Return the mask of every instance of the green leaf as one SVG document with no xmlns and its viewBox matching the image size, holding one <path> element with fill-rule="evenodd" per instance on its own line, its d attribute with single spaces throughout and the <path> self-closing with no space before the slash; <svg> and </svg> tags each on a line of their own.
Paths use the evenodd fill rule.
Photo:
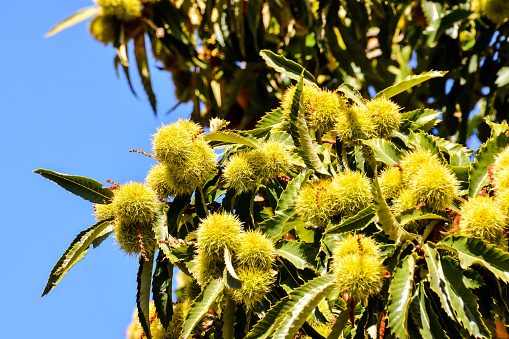
<svg viewBox="0 0 509 339">
<path fill-rule="evenodd" d="M 272 127 L 281 123 L 282 121 L 283 115 L 282 110 L 283 109 L 280 108 L 273 110 L 272 111 L 265 114 L 256 125 L 257 130 L 258 129 Z"/>
<path fill-rule="evenodd" d="M 474 162 L 470 164 L 469 176 L 470 178 L 469 197 L 474 197 L 479 195 L 483 187 L 490 183 L 488 168 L 494 161 L 496 155 L 509 145 L 509 137 L 504 133 L 496 133 L 482 145 L 478 153 L 475 157 Z"/>
<path fill-rule="evenodd" d="M 277 71 L 282 73 L 286 75 L 291 79 L 299 81 L 302 74 L 306 80 L 314 84 L 316 81 L 313 75 L 302 67 L 302 66 L 293 61 L 286 59 L 284 56 L 278 55 L 269 50 L 260 50 L 260 55 L 265 61 L 269 67 L 271 67 Z"/>
<path fill-rule="evenodd" d="M 154 93 L 152 87 L 148 62 L 147 57 L 145 38 L 145 31 L 140 31 L 134 38 L 134 50 L 138 71 L 140 77 L 144 88 L 149 100 L 151 106 L 153 111 L 155 115 L 157 111 L 156 104 L 156 98 Z"/>
<path fill-rule="evenodd" d="M 326 175 L 330 175 L 324 167 L 317 154 L 310 137 L 305 118 L 305 113 L 302 106 L 303 98 L 302 93 L 303 83 L 303 79 L 301 75 L 294 95 L 292 101 L 290 116 L 290 129 L 292 138 L 299 153 L 307 167 L 320 173 Z"/>
<path fill-rule="evenodd" d="M 309 314 L 316 306 L 334 287 L 335 282 L 333 274 L 328 273 L 305 283 L 291 292 L 291 294 L 283 298 L 269 310 L 266 314 L 252 329 L 244 339 L 280 338 L 292 338 L 306 319 Z M 276 330 L 276 335 L 271 334 Z"/>
<path fill-rule="evenodd" d="M 328 339 L 339 339 L 349 319 L 349 315 L 350 311 L 349 308 L 347 308 L 344 310 L 336 317 L 334 326 L 332 327 L 331 332 L 327 338 Z"/>
<path fill-rule="evenodd" d="M 192 331 L 200 321 L 211 308 L 223 291 L 224 287 L 223 279 L 216 279 L 212 280 L 203 287 L 202 291 L 198 297 L 194 300 L 191 306 L 184 323 L 181 337 L 184 339 L 188 337 Z"/>
<path fill-rule="evenodd" d="M 401 156 L 402 152 L 391 142 L 384 139 L 371 139 L 367 140 L 362 140 L 363 143 L 368 146 L 372 149 L 376 160 L 381 161 L 391 167 L 395 164 L 399 163 Z"/>
<path fill-rule="evenodd" d="M 431 307 L 430 299 L 425 295 L 424 284 L 421 283 L 413 297 L 410 307 L 410 312 L 415 323 L 424 339 L 447 339 L 449 338 L 445 333 L 440 324 L 436 315 Z"/>
<path fill-rule="evenodd" d="M 224 309 L 222 319 L 223 323 L 222 330 L 223 334 L 222 339 L 234 339 L 234 331 L 235 319 L 236 305 L 232 298 L 227 294 L 226 299 L 225 307 Z"/>
<path fill-rule="evenodd" d="M 309 268 L 316 271 L 315 265 L 316 266 L 315 258 L 317 254 L 316 250 L 308 244 L 296 241 L 291 241 L 283 240 L 276 245 L 276 253 L 280 256 L 286 259 L 292 263 L 296 268 L 300 269 Z"/>
<path fill-rule="evenodd" d="M 347 83 L 343 83 L 338 87 L 337 91 L 342 92 L 347 98 L 352 100 L 353 102 L 362 107 L 366 107 L 366 105 L 362 96 L 353 86 Z"/>
<path fill-rule="evenodd" d="M 237 131 L 227 131 L 221 132 L 209 133 L 204 136 L 205 140 L 210 141 L 214 141 L 218 142 L 218 145 L 228 145 L 232 144 L 239 145 L 237 144 L 248 146 L 256 149 L 260 147 L 260 143 L 254 138 L 250 136 L 246 133 L 244 133 Z"/>
<path fill-rule="evenodd" d="M 404 80 L 377 93 L 375 99 L 383 96 L 388 99 L 417 85 L 423 82 L 433 78 L 439 77 L 443 77 L 447 72 L 439 71 L 428 71 L 430 72 L 423 73 L 419 75 L 413 75 L 408 77 Z"/>
<path fill-rule="evenodd" d="M 431 135 L 423 133 L 419 133 L 411 132 L 408 137 L 408 141 L 411 146 L 414 146 L 420 148 L 429 150 L 434 154 L 436 154 L 440 156 L 440 150 L 436 141 L 435 141 Z"/>
<path fill-rule="evenodd" d="M 303 285 L 291 293 L 291 298 L 297 300 L 295 304 L 292 306 L 291 310 L 287 312 L 279 319 L 280 323 L 272 337 L 274 339 L 293 339 L 300 328 L 309 316 L 312 311 L 317 307 L 321 300 L 329 294 L 335 287 L 334 275 L 328 274 L 311 281 Z M 327 277 L 324 282 L 318 283 L 318 279 L 323 277 Z"/>
<path fill-rule="evenodd" d="M 160 320 L 163 328 L 167 328 L 172 318 L 173 313 L 172 290 L 173 266 L 166 257 L 163 251 L 159 251 L 156 261 L 156 266 L 153 277 L 152 291 L 154 303 L 158 317 Z"/>
<path fill-rule="evenodd" d="M 439 295 L 443 307 L 451 319 L 457 319 L 469 333 L 477 338 L 490 338 L 489 332 L 483 322 L 480 314 L 478 310 L 477 298 L 470 290 L 466 288 L 462 280 L 462 273 L 458 270 L 447 260 L 441 260 L 439 255 L 432 243 L 428 243 L 423 246 L 425 253 L 425 257 L 429 270 L 430 287 Z"/>
<path fill-rule="evenodd" d="M 49 32 L 45 34 L 45 37 L 49 37 L 54 35 L 61 31 L 77 24 L 95 15 L 99 14 L 100 7 L 92 6 L 81 9 L 65 19 L 56 24 L 53 28 L 51 28 Z"/>
<path fill-rule="evenodd" d="M 336 225 L 330 224 L 325 231 L 323 235 L 327 234 L 348 232 L 361 229 L 367 226 L 377 219 L 376 208 L 375 204 L 372 204 L 362 210 L 355 215 L 342 221 L 341 223 Z"/>
<path fill-rule="evenodd" d="M 94 249 L 100 246 L 101 243 L 109 237 L 114 230 L 114 223 L 110 223 L 110 225 L 103 230 L 92 242 L 92 246 Z"/>
<path fill-rule="evenodd" d="M 505 252 L 494 246 L 488 244 L 484 241 L 480 239 L 460 236 L 450 236 L 438 244 L 439 248 L 450 250 L 456 252 L 462 268 L 466 269 L 474 264 L 479 264 L 483 266 L 504 282 L 509 283 L 509 253 Z"/>
<path fill-rule="evenodd" d="M 405 120 L 411 121 L 412 123 L 410 128 L 415 131 L 416 130 L 426 131 L 430 129 L 435 126 L 437 122 L 438 122 L 436 118 L 442 113 L 431 109 L 418 109 L 413 111 L 403 113 L 401 117 Z"/>
<path fill-rule="evenodd" d="M 278 201 L 277 207 L 274 213 L 274 216 L 266 220 L 259 224 L 260 229 L 274 240 L 280 237 L 282 231 L 285 223 L 292 217 L 295 212 L 295 207 L 294 202 L 297 196 L 298 191 L 307 174 L 301 173 L 290 182 L 280 197 Z"/>
<path fill-rule="evenodd" d="M 114 195 L 111 189 L 105 188 L 104 189 L 102 184 L 92 179 L 84 177 L 68 175 L 43 169 L 36 169 L 34 172 L 54 182 L 68 191 L 85 199 L 94 203 L 105 204 L 110 203 Z"/>
<path fill-rule="evenodd" d="M 130 76 L 129 67 L 122 64 L 122 68 L 123 70 L 130 89 L 135 98 L 138 98 L 138 96 L 134 89 Z M 117 78 L 119 78 L 119 74 L 118 69 L 119 64 L 121 64 L 121 60 L 119 56 L 120 55 L 116 55 L 114 59 L 114 64 L 116 71 Z"/>
<path fill-rule="evenodd" d="M 418 210 L 414 208 L 411 209 L 403 212 L 401 216 L 400 225 L 404 225 L 414 221 L 426 219 L 436 219 L 448 221 L 450 219 L 432 212 L 429 208 L 424 207 Z"/>
<path fill-rule="evenodd" d="M 502 67 L 498 70 L 497 75 L 498 76 L 497 78 L 495 82 L 495 83 L 498 87 L 502 87 L 508 84 L 509 84 L 509 67 Z"/>
<path fill-rule="evenodd" d="M 103 220 L 105 221 L 100 221 L 83 231 L 72 241 L 70 245 L 59 259 L 51 271 L 49 278 L 41 297 L 49 293 L 61 280 L 70 269 L 79 261 L 84 257 L 94 239 L 95 239 L 111 224 L 111 220 Z"/>
<path fill-rule="evenodd" d="M 392 214 L 388 205 L 381 191 L 376 175 L 373 180 L 373 194 L 375 205 L 377 209 L 377 213 L 379 218 L 379 222 L 384 232 L 388 235 L 390 239 L 395 241 L 396 243 L 403 242 L 407 240 L 411 241 L 416 239 L 412 235 L 405 231 L 398 223 Z"/>
<path fill-rule="evenodd" d="M 138 313 L 138 317 L 147 338 L 148 339 L 152 338 L 150 330 L 150 318 L 149 314 L 150 292 L 152 271 L 154 258 L 154 254 L 151 254 L 148 258 L 147 257 L 148 261 L 145 260 L 144 256 L 140 256 L 139 263 L 139 268 L 137 278 L 137 293 L 136 300 Z"/>
<path fill-rule="evenodd" d="M 238 289 L 242 288 L 242 283 L 239 279 L 237 275 L 233 266 L 232 261 L 231 255 L 229 250 L 225 245 L 224 253 L 224 257 L 226 266 L 225 271 L 223 277 L 223 279 L 228 287 L 234 289 Z"/>
<path fill-rule="evenodd" d="M 388 323 L 392 333 L 394 334 L 396 338 L 406 338 L 409 336 L 407 323 L 414 280 L 415 260 L 415 254 L 407 256 L 399 262 L 394 271 L 392 280 L 391 280 L 389 288 L 389 296 L 387 310 Z"/>
</svg>

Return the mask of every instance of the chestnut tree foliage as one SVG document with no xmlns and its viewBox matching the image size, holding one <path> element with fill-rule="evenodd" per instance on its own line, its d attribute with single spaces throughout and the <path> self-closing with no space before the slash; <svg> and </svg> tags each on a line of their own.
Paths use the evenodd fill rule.
<svg viewBox="0 0 509 339">
<path fill-rule="evenodd" d="M 265 114 L 252 130 L 228 130 L 226 120 L 212 119 L 208 133 L 194 122 L 183 120 L 162 127 L 154 134 L 152 155 L 159 163 L 150 170 L 145 183 L 128 183 L 107 187 L 92 179 L 39 169 L 37 173 L 92 203 L 98 222 L 79 234 L 55 265 L 42 295 L 49 293 L 92 246 L 97 247 L 112 233 L 122 250 L 139 258 L 137 301 L 137 316 L 127 333 L 132 338 L 507 338 L 509 325 L 509 257 L 507 236 L 509 216 L 509 126 L 485 120 L 491 135 L 471 162 L 471 151 L 458 144 L 428 133 L 437 124 L 439 112 L 429 109 L 404 110 L 390 99 L 422 85 L 441 81 L 446 73 L 434 71 L 412 76 L 380 91 L 374 99 L 366 100 L 348 83 L 338 86 L 338 92 L 319 88 L 311 71 L 266 49 L 261 54 L 278 73 L 277 79 L 291 78 L 293 86 L 286 91 L 280 107 Z M 173 266 L 185 274 L 187 281 L 174 302 L 171 296 Z"/>
<path fill-rule="evenodd" d="M 290 84 L 290 79 L 264 63 L 260 51 L 266 49 L 302 64 L 320 87 L 335 90 L 344 82 L 357 89 L 365 98 L 410 76 L 431 70 L 449 71 L 444 77 L 393 98 L 399 105 L 409 110 L 426 107 L 442 111 L 444 123 L 440 125 L 437 132 L 442 137 L 453 137 L 462 144 L 475 132 L 483 142 L 490 136 L 490 129 L 481 121 L 484 115 L 495 121 L 507 119 L 509 73 L 507 37 L 509 32 L 508 5 L 505 0 L 424 0 L 420 1 L 400 0 L 244 0 L 97 0 L 96 5 L 81 10 L 55 26 L 48 36 L 90 17 L 90 31 L 93 37 L 116 50 L 115 67 L 123 71 L 130 86 L 132 79 L 130 73 L 135 65 L 153 110 L 156 111 L 156 96 L 152 89 L 148 65 L 153 62 L 150 53 L 156 60 L 155 65 L 172 76 L 178 101 L 194 103 L 191 119 L 207 127 L 210 118 L 218 117 L 231 121 L 230 127 L 241 129 L 252 128 L 263 113 L 276 108 L 283 92 Z M 480 110 L 473 110 L 479 104 Z"/>
</svg>

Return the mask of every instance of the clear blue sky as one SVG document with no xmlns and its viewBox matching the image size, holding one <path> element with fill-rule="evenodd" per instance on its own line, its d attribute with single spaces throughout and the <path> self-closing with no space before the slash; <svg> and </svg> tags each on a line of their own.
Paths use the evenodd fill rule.
<svg viewBox="0 0 509 339">
<path fill-rule="evenodd" d="M 121 339 L 129 323 L 135 304 L 137 260 L 124 255 L 111 237 L 97 249 L 90 250 L 86 257 L 73 268 L 49 295 L 39 298 L 53 265 L 77 234 L 94 223 L 91 203 L 69 193 L 53 183 L 31 172 L 37 168 L 90 177 L 104 183 L 109 179 L 122 183 L 129 180 L 142 181 L 151 165 L 150 159 L 128 151 L 133 148 L 150 151 L 150 137 L 158 126 L 189 115 L 190 108 L 184 106 L 168 117 L 164 112 L 175 104 L 169 74 L 154 71 L 154 84 L 162 114 L 155 118 L 140 86 L 137 74 L 133 72 L 134 81 L 140 96 L 140 101 L 131 95 L 124 79 L 117 79 L 113 67 L 114 49 L 97 43 L 88 34 L 88 23 L 83 23 L 44 40 L 44 35 L 54 24 L 80 8 L 92 5 L 91 0 L 61 1 L 30 1 L 26 2 L 4 1 L 0 17 L 0 26 L 2 34 L 0 89 L 0 111 L 2 115 L 0 138 L 2 147 L 0 203 L 1 207 L 0 286 L 1 294 L 0 321 L 2 338 L 49 338 L 84 339 L 96 338 Z"/>
</svg>

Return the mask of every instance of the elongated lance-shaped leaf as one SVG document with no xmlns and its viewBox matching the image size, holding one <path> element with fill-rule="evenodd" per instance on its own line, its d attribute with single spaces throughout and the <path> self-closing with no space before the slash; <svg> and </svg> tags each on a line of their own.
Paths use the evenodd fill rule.
<svg viewBox="0 0 509 339">
<path fill-rule="evenodd" d="M 347 98 L 352 100 L 353 102 L 362 107 L 366 107 L 366 105 L 362 96 L 352 85 L 345 83 L 344 83 L 339 86 L 337 90 L 338 92 L 342 92 Z"/>
<path fill-rule="evenodd" d="M 147 338 L 151 339 L 149 307 L 152 271 L 154 258 L 154 254 L 150 254 L 147 259 L 148 261 L 145 260 L 144 256 L 140 256 L 139 262 L 139 266 L 137 278 L 137 291 L 136 300 L 138 313 L 138 317 Z"/>
<path fill-rule="evenodd" d="M 133 94 L 135 98 L 139 98 L 136 92 L 133 87 L 130 75 L 129 67 L 122 64 L 122 68 L 132 94 Z M 114 64 L 116 71 L 117 78 L 121 77 L 119 75 L 118 68 L 121 63 L 121 59 L 120 59 L 119 55 L 116 55 L 114 59 Z"/>
<path fill-rule="evenodd" d="M 36 169 L 34 172 L 54 182 L 63 188 L 72 193 L 94 203 L 105 204 L 110 203 L 114 195 L 111 189 L 105 188 L 104 189 L 102 184 L 92 179 L 80 176 L 76 176 L 68 175 L 44 169 Z"/>
<path fill-rule="evenodd" d="M 95 239 L 110 225 L 112 220 L 108 220 L 100 221 L 83 231 L 72 241 L 70 245 L 56 263 L 51 272 L 44 290 L 41 297 L 49 293 L 61 280 L 70 269 L 79 261 L 84 257 L 94 239 Z"/>
<path fill-rule="evenodd" d="M 281 108 L 277 108 L 279 109 L 272 110 L 272 111 L 265 114 L 256 125 L 256 128 L 259 129 L 263 128 L 272 127 L 281 123 L 283 117 L 283 113 Z"/>
<path fill-rule="evenodd" d="M 290 339 L 294 338 L 297 332 L 304 323 L 314 308 L 316 308 L 320 302 L 326 296 L 334 289 L 335 285 L 334 279 L 332 281 L 310 288 L 309 292 L 296 295 L 297 301 L 290 312 L 287 312 L 284 316 L 279 326 L 272 337 L 274 339 Z M 294 296 L 292 292 L 292 299 Z"/>
<path fill-rule="evenodd" d="M 408 77 L 404 80 L 377 93 L 374 99 L 384 96 L 388 99 L 415 86 L 423 82 L 433 78 L 439 77 L 443 77 L 447 72 L 441 71 L 431 71 L 417 75 L 413 75 Z"/>
<path fill-rule="evenodd" d="M 296 268 L 300 269 L 309 268 L 316 271 L 315 265 L 316 266 L 315 260 L 317 252 L 314 248 L 307 244 L 302 242 L 294 241 L 287 241 L 286 240 L 279 242 L 276 246 L 276 253 L 280 256 L 286 259 L 292 263 Z"/>
<path fill-rule="evenodd" d="M 316 81 L 313 75 L 302 67 L 302 66 L 291 60 L 286 59 L 284 56 L 278 55 L 269 50 L 260 50 L 260 55 L 265 61 L 269 67 L 271 67 L 277 71 L 287 75 L 290 79 L 299 80 L 302 74 L 307 82 L 315 83 Z"/>
<path fill-rule="evenodd" d="M 162 203 L 158 205 L 154 219 L 152 223 L 152 227 L 155 234 L 155 237 L 158 243 L 159 248 L 167 257 L 170 256 L 171 247 L 166 241 L 170 239 L 170 236 L 168 232 L 167 221 L 167 217 L 164 211 L 164 206 Z"/>
<path fill-rule="evenodd" d="M 509 145 L 509 137 L 504 133 L 495 134 L 493 130 L 494 135 L 483 144 L 480 149 L 474 160 L 470 165 L 469 176 L 470 180 L 469 191 L 469 196 L 474 197 L 479 195 L 483 187 L 489 184 L 490 180 L 488 170 L 489 166 L 493 163 L 496 155 Z"/>
<path fill-rule="evenodd" d="M 384 139 L 370 139 L 368 140 L 362 140 L 363 143 L 368 146 L 372 149 L 376 160 L 383 162 L 389 166 L 393 166 L 395 164 L 399 163 L 401 156 L 401 151 L 391 142 Z"/>
<path fill-rule="evenodd" d="M 338 339 L 342 333 L 349 319 L 350 312 L 349 308 L 347 308 L 344 310 L 336 317 L 334 326 L 332 327 L 331 332 L 327 338 L 328 339 Z"/>
<path fill-rule="evenodd" d="M 431 109 L 418 109 L 413 111 L 403 113 L 402 118 L 411 122 L 412 122 L 411 129 L 416 130 L 426 131 L 435 126 L 438 121 L 436 117 L 442 113 Z"/>
<path fill-rule="evenodd" d="M 235 319 L 236 305 L 232 298 L 227 294 L 222 318 L 223 322 L 222 330 L 223 334 L 222 339 L 234 339 L 234 331 Z"/>
<path fill-rule="evenodd" d="M 428 243 L 423 246 L 425 253 L 425 258 L 428 265 L 429 273 L 430 286 L 435 293 L 439 296 L 442 306 L 450 317 L 457 320 L 473 336 L 477 338 L 489 338 L 490 334 L 483 322 L 480 314 L 478 310 L 477 298 L 464 284 L 462 280 L 463 274 L 458 270 L 447 260 L 441 260 L 437 251 L 432 243 Z"/>
<path fill-rule="evenodd" d="M 341 223 L 336 225 L 330 224 L 325 231 L 323 235 L 327 234 L 348 232 L 361 229 L 367 226 L 377 219 L 377 210 L 375 205 L 372 204 L 360 211 L 356 215 L 342 221 Z"/>
<path fill-rule="evenodd" d="M 392 214 L 382 193 L 376 175 L 373 180 L 373 191 L 372 189 L 375 204 L 380 224 L 385 233 L 389 236 L 389 238 L 397 243 L 402 242 L 408 240 L 415 240 L 414 236 L 405 231 L 398 223 Z M 376 174 L 376 168 L 375 171 Z"/>
<path fill-rule="evenodd" d="M 283 224 L 291 218 L 295 212 L 295 207 L 294 202 L 297 196 L 298 191 L 300 188 L 302 183 L 306 178 L 306 174 L 301 173 L 290 182 L 279 198 L 276 209 L 273 216 L 259 224 L 261 230 L 274 239 L 278 238 L 280 236 L 284 226 Z"/>
<path fill-rule="evenodd" d="M 281 329 L 280 334 L 284 337 L 293 333 L 292 338 L 298 330 L 314 307 L 334 288 L 334 274 L 328 273 L 305 283 L 292 291 L 290 295 L 283 298 L 269 310 L 266 314 L 252 329 L 244 339 L 252 339 L 273 338 L 272 333 Z M 307 305 L 313 304 L 316 300 L 315 306 L 308 311 Z M 287 314 L 291 319 L 284 318 Z M 302 315 L 303 319 L 299 316 Z"/>
<path fill-rule="evenodd" d="M 101 243 L 105 240 L 113 233 L 114 229 L 114 223 L 110 223 L 110 225 L 105 228 L 92 242 L 92 246 L 94 249 L 100 246 Z"/>
<path fill-rule="evenodd" d="M 242 133 L 238 131 L 234 132 L 230 131 L 221 132 L 209 133 L 204 136 L 205 140 L 210 141 L 214 141 L 218 142 L 214 146 L 218 146 L 234 144 L 239 145 L 237 144 L 243 145 L 257 149 L 261 146 L 258 140 L 257 140 L 246 133 Z"/>
<path fill-rule="evenodd" d="M 142 29 L 134 38 L 134 50 L 138 71 L 145 91 L 148 97 L 151 106 L 153 110 L 154 114 L 157 114 L 156 99 L 154 92 L 153 92 L 149 68 L 147 56 L 145 38 L 145 33 Z"/>
<path fill-rule="evenodd" d="M 223 291 L 224 287 L 223 279 L 216 279 L 210 281 L 202 290 L 200 294 L 193 302 L 190 308 L 183 326 L 183 329 L 181 337 L 186 339 L 192 331 L 203 317 L 211 308 Z"/>
<path fill-rule="evenodd" d="M 175 237 L 178 237 L 178 233 L 180 221 L 184 211 L 187 207 L 191 200 L 191 195 L 186 194 L 175 197 L 171 203 L 170 207 L 167 212 L 167 220 L 168 230 L 169 234 Z"/>
<path fill-rule="evenodd" d="M 409 334 L 408 331 L 408 316 L 414 281 L 415 259 L 415 253 L 406 256 L 406 257 L 399 262 L 394 271 L 392 280 L 391 280 L 389 288 L 389 296 L 387 310 L 388 325 L 392 332 L 396 338 L 407 338 Z"/>
<path fill-rule="evenodd" d="M 480 239 L 460 236 L 450 236 L 437 245 L 440 248 L 456 252 L 462 268 L 466 269 L 474 264 L 479 264 L 483 266 L 494 274 L 500 279 L 509 284 L 509 253 L 505 252 L 494 246 L 488 244 L 484 241 Z"/>
<path fill-rule="evenodd" d="M 153 277 L 152 290 L 154 303 L 158 317 L 160 320 L 163 328 L 167 328 L 172 318 L 173 312 L 172 291 L 173 266 L 166 257 L 163 251 L 160 250 L 156 260 L 156 265 Z"/>
<path fill-rule="evenodd" d="M 45 37 L 49 37 L 54 35 L 63 30 L 73 26 L 99 13 L 99 7 L 91 6 L 92 7 L 87 7 L 79 10 L 70 16 L 56 24 L 53 28 L 51 28 L 49 32 L 45 34 Z"/>
<path fill-rule="evenodd" d="M 414 209 L 411 209 L 403 212 L 401 216 L 400 225 L 404 225 L 414 221 L 428 219 L 435 219 L 448 221 L 450 219 L 441 215 L 435 214 L 437 213 L 432 213 L 430 209 L 425 207 L 422 208 L 418 210 Z"/>
<path fill-rule="evenodd" d="M 238 289 L 242 288 L 242 283 L 239 279 L 237 275 L 233 266 L 232 261 L 231 255 L 229 249 L 225 246 L 224 252 L 224 256 L 226 268 L 225 268 L 223 276 L 223 279 L 227 286 L 228 287 L 234 289 Z"/>
<path fill-rule="evenodd" d="M 448 339 L 449 337 L 445 333 L 440 324 L 437 317 L 432 308 L 428 297 L 425 295 L 424 284 L 420 283 L 412 299 L 410 307 L 410 313 L 414 322 L 418 328 L 423 338 L 424 339 Z"/>
<path fill-rule="evenodd" d="M 309 169 L 315 170 L 321 174 L 330 175 L 325 168 L 319 158 L 314 147 L 311 139 L 309 133 L 305 117 L 305 113 L 303 107 L 303 78 L 301 77 L 296 88 L 292 101 L 290 116 L 290 129 L 292 138 L 297 149 L 304 162 Z"/>
</svg>

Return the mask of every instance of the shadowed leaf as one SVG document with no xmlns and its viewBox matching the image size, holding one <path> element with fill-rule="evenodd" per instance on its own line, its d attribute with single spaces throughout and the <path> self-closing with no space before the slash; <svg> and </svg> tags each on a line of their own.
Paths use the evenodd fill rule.
<svg viewBox="0 0 509 339">
<path fill-rule="evenodd" d="M 139 268 L 137 278 L 137 293 L 136 300 L 138 312 L 138 317 L 147 338 L 148 339 L 152 338 L 150 330 L 150 322 L 149 309 L 150 297 L 151 281 L 153 264 L 154 258 L 154 254 L 152 254 L 148 257 L 148 261 L 145 260 L 144 256 L 140 256 L 139 263 Z"/>
</svg>

